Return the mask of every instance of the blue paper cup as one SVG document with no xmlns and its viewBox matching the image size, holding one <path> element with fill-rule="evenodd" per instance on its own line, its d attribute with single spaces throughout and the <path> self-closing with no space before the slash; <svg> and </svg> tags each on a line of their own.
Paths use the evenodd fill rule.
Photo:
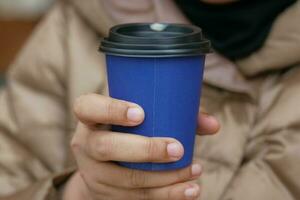
<svg viewBox="0 0 300 200">
<path fill-rule="evenodd" d="M 191 164 L 193 157 L 193 153 L 200 99 L 202 81 L 205 58 L 205 54 L 210 52 L 210 42 L 202 38 L 201 29 L 190 25 L 168 24 L 124 24 L 112 28 L 109 37 L 103 40 L 100 49 L 106 53 L 106 58 L 109 88 L 109 93 L 111 97 L 139 104 L 145 110 L 145 120 L 141 125 L 133 127 L 116 126 L 112 126 L 113 131 L 135 134 L 150 137 L 169 137 L 174 138 L 181 142 L 184 147 L 184 155 L 179 161 L 167 163 L 136 163 L 120 162 L 120 165 L 133 169 L 157 171 L 160 170 L 172 170 L 186 167 Z"/>
</svg>

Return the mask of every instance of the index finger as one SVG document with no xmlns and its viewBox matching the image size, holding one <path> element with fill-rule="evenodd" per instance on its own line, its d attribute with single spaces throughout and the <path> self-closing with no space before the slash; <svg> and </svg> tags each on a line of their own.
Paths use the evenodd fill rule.
<svg viewBox="0 0 300 200">
<path fill-rule="evenodd" d="M 118 125 L 129 126 L 135 126 L 141 123 L 144 119 L 144 112 L 142 108 L 138 105 L 127 101 L 119 100 L 109 97 L 101 95 L 95 94 L 89 94 L 78 97 L 74 104 L 74 112 L 77 118 L 83 123 L 87 125 L 104 124 Z"/>
</svg>

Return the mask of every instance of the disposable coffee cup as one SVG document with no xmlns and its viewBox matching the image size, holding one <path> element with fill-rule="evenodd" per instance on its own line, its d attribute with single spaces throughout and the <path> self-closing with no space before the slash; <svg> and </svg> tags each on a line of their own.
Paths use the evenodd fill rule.
<svg viewBox="0 0 300 200">
<path fill-rule="evenodd" d="M 205 59 L 205 55 L 211 51 L 211 47 L 210 42 L 203 37 L 201 29 L 198 27 L 190 25 L 161 23 L 134 23 L 114 26 L 109 32 L 109 36 L 101 41 L 100 51 L 106 53 L 106 59 L 109 89 L 110 96 L 114 98 L 136 103 L 144 109 L 145 113 L 145 120 L 141 125 L 133 127 L 117 126 L 112 126 L 113 131 L 135 134 L 150 137 L 169 137 L 177 139 L 184 147 L 184 155 L 179 161 L 167 163 L 138 163 L 120 162 L 119 164 L 128 168 L 151 171 L 170 170 L 184 168 L 192 163 L 198 112 L 199 108 L 202 81 Z"/>
</svg>

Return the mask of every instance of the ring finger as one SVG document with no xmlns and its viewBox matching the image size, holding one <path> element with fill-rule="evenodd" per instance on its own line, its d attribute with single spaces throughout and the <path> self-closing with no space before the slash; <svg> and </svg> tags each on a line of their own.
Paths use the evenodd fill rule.
<svg viewBox="0 0 300 200">
<path fill-rule="evenodd" d="M 199 197 L 200 193 L 200 189 L 198 185 L 194 182 L 190 181 L 191 182 L 180 183 L 164 187 L 159 188 L 143 189 L 144 188 L 136 189 L 125 189 L 117 188 L 106 185 L 100 184 L 95 186 L 95 190 L 102 191 L 101 193 L 95 194 L 94 198 L 102 199 L 103 197 L 107 197 L 107 199 L 114 200 L 124 200 L 124 196 L 126 199 L 135 200 L 145 199 L 146 200 L 195 200 Z"/>
</svg>

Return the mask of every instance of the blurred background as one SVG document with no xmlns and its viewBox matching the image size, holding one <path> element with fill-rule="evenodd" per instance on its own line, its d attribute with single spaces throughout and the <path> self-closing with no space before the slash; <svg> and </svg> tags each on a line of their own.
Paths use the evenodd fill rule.
<svg viewBox="0 0 300 200">
<path fill-rule="evenodd" d="M 55 0 L 0 0 L 0 88 L 5 82 L 4 75 L 13 59 L 14 59 L 20 49 L 24 44 L 33 30 L 36 25 L 43 15 L 51 6 Z"/>
</svg>

